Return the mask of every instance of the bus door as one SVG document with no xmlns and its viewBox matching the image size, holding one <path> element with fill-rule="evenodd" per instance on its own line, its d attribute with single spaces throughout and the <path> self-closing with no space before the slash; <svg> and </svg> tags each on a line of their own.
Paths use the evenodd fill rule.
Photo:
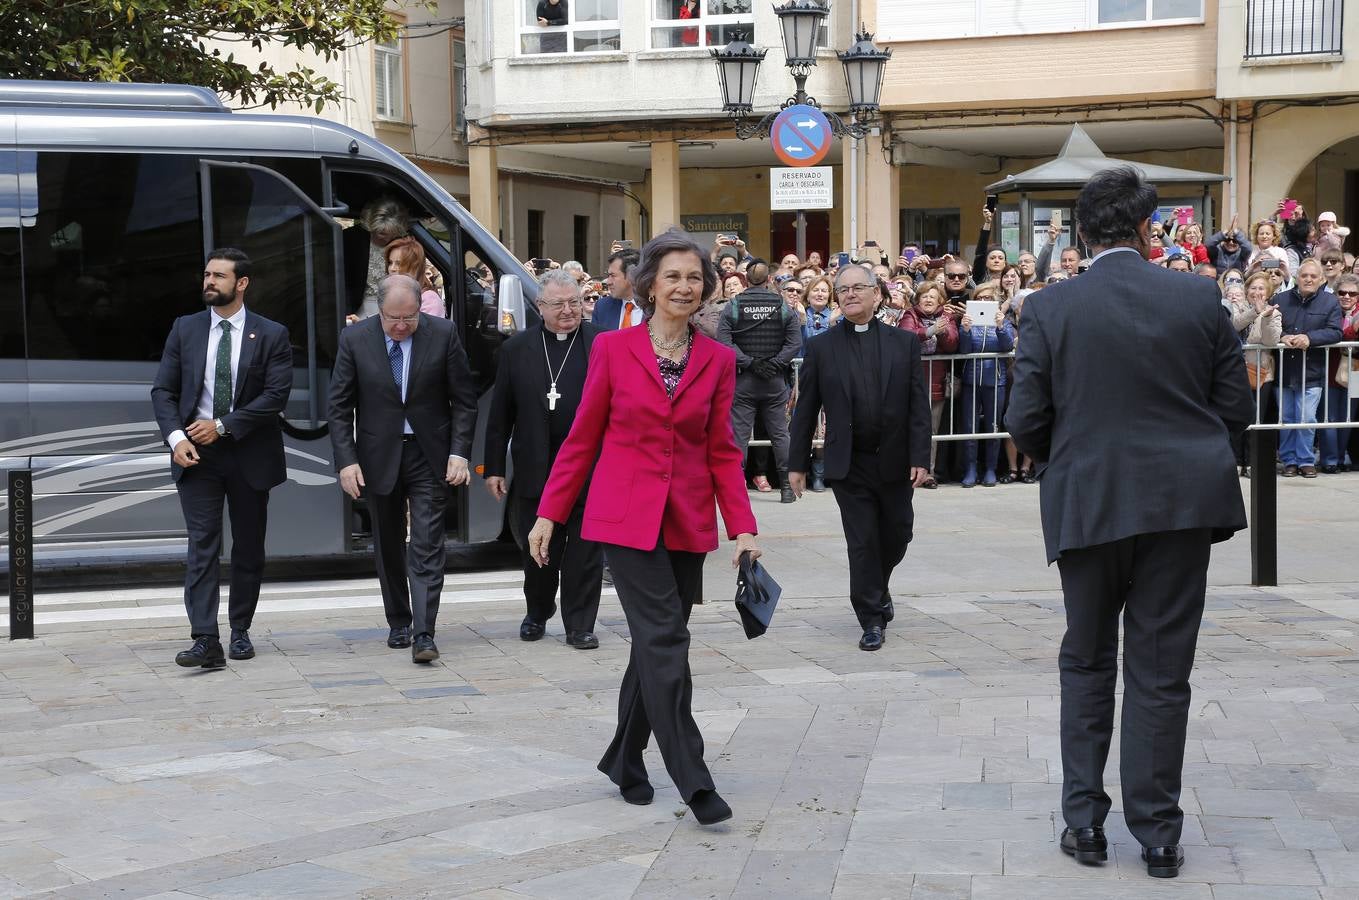
<svg viewBox="0 0 1359 900">
<path fill-rule="evenodd" d="M 7 470 L 27 468 L 29 464 L 24 442 L 30 427 L 28 407 L 27 372 L 23 321 L 20 225 L 25 212 L 19 198 L 19 153 L 11 149 L 0 149 L 0 479 Z M 0 142 L 9 143 L 14 137 L 14 116 L 0 115 Z M 7 517 L 0 517 L 0 535 L 7 531 Z M 6 498 L 0 496 L 0 510 L 5 508 Z"/>
<path fill-rule="evenodd" d="M 270 557 L 340 554 L 350 550 L 350 507 L 334 473 L 332 449 L 326 419 L 329 383 L 336 352 L 341 311 L 340 225 L 291 181 L 271 169 L 249 163 L 207 160 L 199 162 L 203 254 L 221 245 L 240 248 L 250 257 L 252 269 L 246 295 L 247 308 L 288 327 L 293 351 L 294 381 L 282 423 L 289 478 L 271 494 L 268 546 Z"/>
</svg>

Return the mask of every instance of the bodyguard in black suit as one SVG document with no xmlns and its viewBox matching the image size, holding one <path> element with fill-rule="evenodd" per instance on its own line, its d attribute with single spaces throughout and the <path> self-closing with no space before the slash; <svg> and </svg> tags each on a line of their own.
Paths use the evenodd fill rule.
<svg viewBox="0 0 1359 900">
<path fill-rule="evenodd" d="M 250 260 L 237 248 L 214 249 L 205 264 L 202 297 L 210 309 L 177 319 L 171 328 L 150 397 L 163 438 L 172 450 L 172 473 L 183 510 L 188 538 L 185 584 L 185 603 L 195 644 L 175 657 L 180 666 L 214 668 L 226 665 L 218 629 L 219 574 L 224 504 L 229 511 L 233 539 L 229 609 L 231 659 L 240 661 L 255 656 L 249 633 L 262 582 L 269 490 L 287 479 L 279 420 L 292 385 L 292 355 L 286 327 L 244 309 L 244 296 L 249 283 Z"/>
<path fill-rule="evenodd" d="M 468 459 L 476 422 L 477 397 L 466 357 L 453 322 L 420 314 L 420 284 L 406 275 L 389 275 L 379 283 L 379 314 L 349 327 L 341 334 L 332 379 L 328 416 L 335 459 L 342 489 L 356 500 L 365 489 L 370 499 L 377 568 L 389 629 L 389 647 L 411 647 L 414 662 L 433 662 L 439 655 L 433 639 L 443 581 L 445 516 L 449 487 L 468 483 Z M 410 545 L 406 550 L 407 500 L 409 504 Z"/>
<path fill-rule="evenodd" d="M 1247 526 L 1230 439 L 1250 422 L 1253 407 L 1237 338 L 1212 281 L 1147 264 L 1157 192 L 1133 167 L 1121 167 L 1096 174 L 1077 199 L 1076 216 L 1082 235 L 1097 255 L 1083 277 L 1045 288 L 1025 302 L 1007 424 L 1017 447 L 1040 463 L 1041 513 L 1049 562 L 1058 562 L 1068 624 L 1060 652 L 1064 830 L 1061 848 L 1081 862 L 1102 862 L 1108 854 L 1102 825 L 1112 804 L 1102 782 L 1113 726 L 1120 614 L 1125 632 L 1121 764 L 1124 816 L 1153 877 L 1175 877 L 1182 863 L 1180 789 L 1195 646 L 1204 605 L 1210 546 Z"/>
<path fill-rule="evenodd" d="M 584 512 L 584 492 L 567 522 L 555 531 L 549 546 L 549 564 L 541 566 L 528 554 L 527 537 L 537 519 L 538 504 L 557 453 L 569 433 L 583 390 L 592 342 L 601 329 L 584 322 L 579 284 L 568 274 L 556 270 L 543 275 L 537 306 L 544 320 L 507 341 L 500 350 L 497 375 L 485 441 L 484 472 L 489 490 L 498 500 L 506 498 L 506 449 L 513 459 L 513 478 L 508 488 L 510 526 L 522 556 L 527 614 L 520 626 L 520 639 L 534 642 L 543 636 L 546 622 L 555 614 L 558 585 L 560 580 L 562 617 L 568 645 L 580 649 L 596 649 L 599 642 L 593 633 L 600 599 L 603 560 L 600 544 L 580 538 Z"/>
<path fill-rule="evenodd" d="M 808 342 L 799 380 L 799 395 L 790 433 L 789 482 L 799 498 L 805 488 L 815 426 L 821 409 L 825 410 L 824 480 L 833 492 L 840 510 L 848 548 L 851 600 L 864 634 L 858 646 L 872 652 L 883 645 L 883 630 L 894 614 L 888 585 L 892 572 L 904 556 L 913 532 L 912 492 L 928 478 L 931 436 L 930 397 L 922 369 L 919 340 L 913 332 L 885 326 L 873 317 L 880 295 L 873 275 L 865 266 L 851 265 L 838 271 L 835 289 L 845 321 Z"/>
</svg>

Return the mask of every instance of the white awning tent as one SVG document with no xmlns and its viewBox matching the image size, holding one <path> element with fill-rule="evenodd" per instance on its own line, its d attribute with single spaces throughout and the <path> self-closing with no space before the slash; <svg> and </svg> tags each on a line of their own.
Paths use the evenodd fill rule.
<svg viewBox="0 0 1359 900">
<path fill-rule="evenodd" d="M 1032 234 L 1032 210 L 1028 194 L 1037 191 L 1079 191 L 1093 175 L 1110 168 L 1126 165 L 1139 169 L 1149 181 L 1157 186 L 1197 184 L 1203 186 L 1202 222 L 1206 234 L 1213 231 L 1210 186 L 1229 180 L 1225 175 L 1107 157 L 1079 124 L 1074 124 L 1057 158 L 1026 171 L 1011 175 L 988 186 L 987 193 L 999 195 L 1019 193 L 1021 234 Z"/>
</svg>

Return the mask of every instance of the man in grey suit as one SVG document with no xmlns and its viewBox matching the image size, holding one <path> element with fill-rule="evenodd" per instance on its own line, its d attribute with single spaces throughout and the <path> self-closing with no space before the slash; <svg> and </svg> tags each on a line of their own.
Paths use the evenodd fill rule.
<svg viewBox="0 0 1359 900">
<path fill-rule="evenodd" d="M 1157 206 L 1157 191 L 1131 166 L 1095 174 L 1077 199 L 1076 218 L 1095 259 L 1082 278 L 1053 285 L 1031 296 L 1024 305 L 1012 393 L 1006 423 L 1019 449 L 1040 463 L 1041 511 L 1048 559 L 1060 568 L 1068 624 L 1060 652 L 1064 830 L 1060 848 L 1081 862 L 1102 862 L 1108 857 L 1103 824 L 1112 804 L 1102 781 L 1113 728 L 1120 614 L 1124 630 L 1124 691 L 1120 769 L 1125 819 L 1152 877 L 1175 877 L 1183 863 L 1179 798 L 1195 645 L 1204 606 L 1210 546 L 1247 526 L 1231 441 L 1251 421 L 1253 406 L 1237 338 L 1213 281 L 1149 266 L 1150 218 Z"/>
<path fill-rule="evenodd" d="M 389 627 L 388 647 L 411 647 L 413 661 L 428 664 L 439 657 L 433 638 L 443 581 L 445 513 L 450 487 L 469 482 L 468 462 L 477 416 L 477 397 L 466 357 L 453 322 L 420 314 L 420 284 L 406 275 L 389 275 L 379 283 L 379 314 L 346 329 L 341 335 L 331 383 L 328 422 L 342 489 L 355 500 L 366 490 L 370 503 L 378 575 Z M 406 550 L 407 500 L 410 508 L 410 543 Z"/>
</svg>

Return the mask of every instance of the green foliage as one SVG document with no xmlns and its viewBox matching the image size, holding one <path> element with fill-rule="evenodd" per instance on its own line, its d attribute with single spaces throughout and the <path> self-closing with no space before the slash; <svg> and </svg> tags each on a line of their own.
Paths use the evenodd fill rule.
<svg viewBox="0 0 1359 900">
<path fill-rule="evenodd" d="M 251 106 L 296 102 L 320 110 L 328 103 L 345 100 L 341 86 L 306 66 L 280 71 L 264 61 L 254 65 L 240 61 L 234 48 L 292 47 L 331 62 L 347 48 L 369 40 L 389 40 L 397 34 L 398 25 L 385 8 L 385 0 L 0 0 L 0 76 L 24 79 L 185 83 L 207 86 Z"/>
</svg>

